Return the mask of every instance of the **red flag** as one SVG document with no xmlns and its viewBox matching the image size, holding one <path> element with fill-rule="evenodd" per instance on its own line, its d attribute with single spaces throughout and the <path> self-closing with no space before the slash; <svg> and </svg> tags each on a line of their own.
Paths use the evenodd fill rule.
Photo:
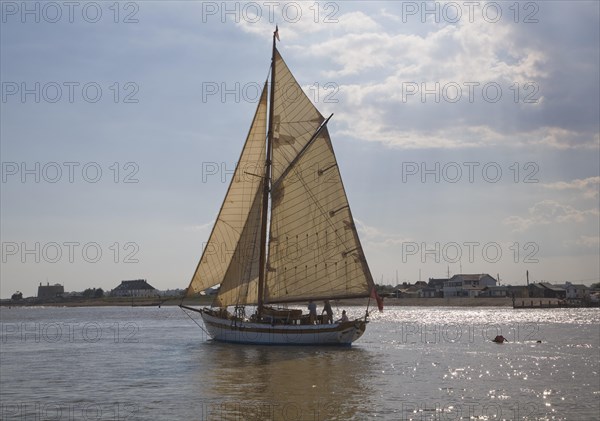
<svg viewBox="0 0 600 421">
<path fill-rule="evenodd" d="M 280 41 L 278 30 L 278 26 L 276 24 L 276 29 L 274 33 L 275 38 L 279 41 Z"/>
<path fill-rule="evenodd" d="M 384 307 L 383 303 L 383 299 L 377 294 L 376 288 L 377 287 L 373 286 L 371 294 L 371 297 L 375 299 L 377 303 L 378 308 L 380 312 L 383 312 L 383 307 Z"/>
</svg>

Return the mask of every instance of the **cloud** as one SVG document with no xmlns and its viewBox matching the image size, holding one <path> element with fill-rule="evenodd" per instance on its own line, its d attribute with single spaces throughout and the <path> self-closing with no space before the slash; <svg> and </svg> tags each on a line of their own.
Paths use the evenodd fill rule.
<svg viewBox="0 0 600 421">
<path fill-rule="evenodd" d="M 276 20 L 280 22 L 279 29 L 280 39 L 288 44 L 303 40 L 308 36 L 330 31 L 347 32 L 375 31 L 381 28 L 379 24 L 366 14 L 360 11 L 341 13 L 338 5 L 332 2 L 322 3 L 285 1 L 281 2 L 274 2 L 270 5 L 257 3 L 247 8 L 247 12 L 239 13 L 243 18 L 236 24 L 245 32 L 271 39 Z"/>
<path fill-rule="evenodd" d="M 505 225 L 511 226 L 514 231 L 524 231 L 534 226 L 541 225 L 568 223 L 583 223 L 587 217 L 593 216 L 598 217 L 600 213 L 598 209 L 579 210 L 569 205 L 564 205 L 552 200 L 545 200 L 535 204 L 534 206 L 528 209 L 528 214 L 526 217 L 516 216 L 510 216 L 503 221 Z"/>
<path fill-rule="evenodd" d="M 355 224 L 360 237 L 363 244 L 367 246 L 384 248 L 401 244 L 405 242 L 413 241 L 409 238 L 405 238 L 396 234 L 385 233 L 373 226 L 370 226 L 355 218 L 354 219 Z"/>
<path fill-rule="evenodd" d="M 363 72 L 368 69 L 378 68 L 384 70 L 384 76 L 393 76 L 400 80 L 414 79 L 439 81 L 450 80 L 474 80 L 482 82 L 504 79 L 513 80 L 528 80 L 546 77 L 548 73 L 544 65 L 547 60 L 545 53 L 530 47 L 526 44 L 514 42 L 515 33 L 512 25 L 490 24 L 482 20 L 472 23 L 462 19 L 457 25 L 424 24 L 430 30 L 421 35 L 400 32 L 401 28 L 396 25 L 380 30 L 383 25 L 375 22 L 375 18 L 365 17 L 369 22 L 355 28 L 351 25 L 336 25 L 331 37 L 319 43 L 313 48 L 306 50 L 306 54 L 315 57 L 329 57 L 338 68 L 327 73 L 331 77 L 336 77 Z M 350 16 L 354 20 L 360 16 L 347 14 L 340 17 L 340 23 Z M 386 17 L 391 14 L 386 12 L 376 18 Z"/>
<path fill-rule="evenodd" d="M 590 177 L 583 179 L 576 179 L 569 182 L 559 182 L 542 184 L 542 186 L 548 189 L 557 190 L 573 190 L 583 193 L 584 198 L 591 199 L 598 199 L 599 195 L 600 185 L 600 177 L 596 176 L 597 177 Z"/>
<path fill-rule="evenodd" d="M 538 131 L 538 138 L 532 139 L 531 146 L 539 145 L 557 149 L 597 149 L 600 145 L 600 133 L 590 134 L 583 132 L 579 132 L 558 127 L 547 127 Z"/>
<path fill-rule="evenodd" d="M 209 229 L 214 225 L 215 221 L 214 220 L 203 224 L 185 226 L 184 229 L 187 231 L 197 232 L 200 231 L 205 231 Z"/>
<path fill-rule="evenodd" d="M 547 149 L 598 149 L 600 142 L 597 123 L 590 120 L 598 101 L 588 94 L 583 98 L 578 94 L 582 85 L 591 93 L 597 86 L 597 71 L 593 71 L 594 55 L 587 54 L 584 49 L 574 51 L 571 45 L 560 43 L 560 51 L 539 41 L 555 29 L 542 25 L 531 25 L 525 30 L 507 20 L 492 24 L 480 18 L 472 22 L 462 18 L 456 25 L 431 21 L 418 23 L 418 29 L 401 22 L 400 7 L 391 6 L 365 12 L 352 12 L 341 15 L 337 25 L 322 25 L 327 31 L 307 48 L 304 36 L 315 33 L 316 29 L 299 30 L 305 25 L 313 26 L 310 22 L 289 26 L 294 35 L 286 47 L 304 62 L 313 63 L 318 72 L 339 86 L 338 102 L 332 109 L 341 124 L 340 133 L 360 140 L 380 142 L 390 147 L 407 148 L 477 148 L 493 146 L 540 147 Z M 499 86 L 501 98 L 498 103 L 485 100 L 482 88 L 490 84 Z M 461 101 L 450 102 L 442 89 L 457 85 L 461 87 Z M 437 85 L 442 92 L 440 101 L 429 95 L 423 100 L 422 92 Z M 407 101 L 407 84 L 416 84 L 420 91 Z M 569 93 L 564 94 L 564 77 L 567 72 L 570 76 Z M 474 84 L 475 103 L 471 102 L 468 84 Z M 568 14 L 565 19 L 574 26 L 577 14 Z M 555 59 L 566 53 L 573 54 L 568 62 Z M 356 27 L 345 22 L 363 22 Z"/>
<path fill-rule="evenodd" d="M 435 122 L 431 121 L 432 127 L 428 129 L 410 128 L 401 128 L 387 122 L 374 106 L 362 109 L 362 118 L 358 118 L 355 114 L 343 111 L 336 114 L 336 121 L 342 122 L 344 127 L 340 129 L 336 134 L 364 140 L 380 142 L 390 147 L 408 149 L 446 148 L 444 149 L 501 146 L 517 147 L 538 146 L 561 150 L 568 149 L 595 150 L 599 147 L 598 135 L 592 138 L 585 134 L 553 127 L 541 127 L 535 130 L 513 133 L 500 130 L 484 124 L 478 125 L 457 125 L 453 127 L 435 127 Z"/>
<path fill-rule="evenodd" d="M 588 236 L 582 235 L 575 240 L 566 240 L 564 245 L 571 246 L 581 246 L 585 248 L 593 248 L 597 249 L 600 245 L 600 236 Z"/>
</svg>

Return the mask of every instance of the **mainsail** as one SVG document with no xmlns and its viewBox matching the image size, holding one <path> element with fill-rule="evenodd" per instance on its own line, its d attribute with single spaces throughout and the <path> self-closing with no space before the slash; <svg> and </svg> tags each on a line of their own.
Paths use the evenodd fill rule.
<svg viewBox="0 0 600 421">
<path fill-rule="evenodd" d="M 215 300 L 215 305 L 255 304 L 257 300 L 256 285 L 258 281 L 260 244 L 261 208 L 264 177 L 266 120 L 267 110 L 267 89 L 265 84 L 252 124 L 226 196 L 208 241 L 187 292 L 188 296 L 196 294 L 214 285 L 222 284 Z"/>
<path fill-rule="evenodd" d="M 324 119 L 300 87 L 277 51 L 275 55 L 277 70 L 275 78 L 273 160 L 273 171 L 270 237 L 265 294 L 265 302 L 289 302 L 313 299 L 360 297 L 368 296 L 373 286 L 373 281 L 356 230 L 327 129 L 323 127 L 318 131 Z"/>
<path fill-rule="evenodd" d="M 355 227 L 341 179 L 327 130 L 325 130 L 312 142 L 285 176 L 273 185 L 268 269 L 265 302 L 289 302 L 313 299 L 361 297 L 369 295 L 373 283 Z"/>
</svg>

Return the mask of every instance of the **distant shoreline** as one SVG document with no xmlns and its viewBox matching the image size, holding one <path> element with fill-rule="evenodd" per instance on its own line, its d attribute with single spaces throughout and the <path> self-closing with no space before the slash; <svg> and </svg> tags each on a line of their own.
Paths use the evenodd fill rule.
<svg viewBox="0 0 600 421">
<path fill-rule="evenodd" d="M 62 307 L 91 307 L 114 306 L 126 306 L 139 307 L 146 306 L 150 307 L 178 305 L 182 302 L 181 297 L 138 297 L 134 298 L 128 297 L 102 297 L 104 298 L 84 299 L 80 298 L 76 299 L 37 300 L 30 300 L 24 299 L 19 301 L 3 300 L 0 302 L 0 306 L 19 307 L 43 306 Z M 210 305 L 212 301 L 212 297 L 201 297 L 203 298 L 184 299 L 183 304 L 190 305 Z"/>
<path fill-rule="evenodd" d="M 163 298 L 139 298 L 105 297 L 94 299 L 80 299 L 72 300 L 68 299 L 48 301 L 37 300 L 33 301 L 24 300 L 15 302 L 10 300 L 4 300 L 0 303 L 1 307 L 27 307 L 34 306 L 69 307 L 129 306 L 140 307 L 174 306 L 182 303 L 181 297 Z M 512 298 L 508 297 L 495 298 L 485 297 L 462 297 L 458 298 L 384 298 L 384 306 L 420 306 L 443 307 L 512 307 Z M 361 299 L 350 299 L 348 300 L 335 300 L 336 306 L 367 306 L 367 302 L 371 308 L 376 308 L 375 300 Z M 187 298 L 183 300 L 183 304 L 191 306 L 210 306 L 213 299 L 212 295 L 198 298 Z M 517 305 L 521 305 L 523 300 L 527 306 L 532 300 L 534 305 L 551 303 L 556 304 L 559 300 L 544 298 L 516 298 Z"/>
</svg>

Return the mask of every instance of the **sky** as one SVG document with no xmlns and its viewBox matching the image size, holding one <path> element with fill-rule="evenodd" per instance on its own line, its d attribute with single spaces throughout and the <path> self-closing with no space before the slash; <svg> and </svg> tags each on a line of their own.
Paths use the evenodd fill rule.
<svg viewBox="0 0 600 421">
<path fill-rule="evenodd" d="M 2 251 L 0 297 L 7 298 L 17 291 L 36 296 L 38 283 L 63 284 L 68 292 L 94 287 L 110 290 L 126 279 L 144 279 L 160 290 L 187 287 L 218 212 L 257 105 L 258 90 L 268 76 L 273 29 L 279 25 L 278 49 L 302 87 L 323 115 L 335 114 L 328 126 L 349 200 L 371 272 L 377 283 L 411 282 L 461 273 L 489 273 L 503 284 L 525 285 L 527 270 L 531 281 L 592 283 L 600 281 L 600 112 L 599 3 L 579 1 L 521 2 L 210 2 L 180 1 L 96 2 L 2 2 L 0 36 L 0 150 L 2 165 L 0 220 Z"/>
</svg>

